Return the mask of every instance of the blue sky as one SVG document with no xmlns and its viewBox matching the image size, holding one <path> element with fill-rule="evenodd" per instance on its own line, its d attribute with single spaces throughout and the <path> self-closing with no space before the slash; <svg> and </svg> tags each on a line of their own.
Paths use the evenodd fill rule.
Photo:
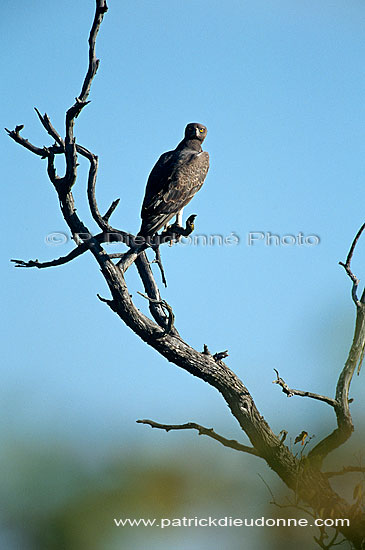
<svg viewBox="0 0 365 550">
<path fill-rule="evenodd" d="M 209 128 L 204 147 L 210 153 L 211 167 L 205 185 L 184 213 L 197 213 L 196 233 L 240 236 L 238 246 L 178 246 L 161 250 L 169 285 L 162 295 L 174 307 L 177 327 L 187 341 L 200 350 L 205 342 L 212 351 L 229 350 L 227 362 L 248 387 L 262 413 L 277 433 L 285 427 L 293 437 L 303 428 L 318 435 L 335 426 L 332 411 L 323 404 L 285 397 L 273 383 L 275 367 L 291 386 L 333 395 L 335 382 L 351 342 L 355 310 L 350 298 L 350 283 L 337 261 L 344 260 L 353 237 L 363 221 L 365 50 L 365 7 L 361 1 L 275 1 L 137 0 L 121 2 L 111 0 L 96 45 L 101 64 L 91 92 L 91 102 L 77 120 L 75 134 L 79 142 L 100 156 L 97 198 L 103 212 L 117 196 L 122 200 L 111 221 L 115 226 L 136 232 L 146 179 L 159 154 L 177 145 L 188 122 L 199 121 Z M 3 302 L 6 306 L 2 345 L 3 353 L 1 407 L 10 421 L 3 434 L 28 438 L 64 438 L 90 458 L 90 447 L 97 454 L 120 446 L 119 439 L 147 445 L 157 441 L 162 449 L 191 438 L 194 434 L 157 434 L 135 424 L 135 419 L 147 417 L 164 422 L 198 421 L 240 438 L 240 433 L 219 395 L 204 383 L 175 368 L 137 339 L 95 296 L 109 294 L 93 259 L 85 256 L 66 266 L 41 271 L 14 269 L 9 258 L 49 260 L 69 252 L 73 244 L 47 245 L 44 237 L 53 232 L 67 232 L 58 207 L 56 195 L 45 174 L 45 164 L 7 138 L 4 131 L 1 143 L 3 172 Z M 94 1 L 32 2 L 15 0 L 3 8 L 1 23 L 3 93 L 0 107 L 3 128 L 24 124 L 23 135 L 38 145 L 50 144 L 32 108 L 46 112 L 62 134 L 64 113 L 79 92 L 87 65 L 87 38 L 93 15 Z M 263 241 L 247 246 L 249 232 L 316 235 L 321 239 L 317 246 L 266 246 Z M 75 194 L 79 215 L 95 230 L 88 214 L 85 193 L 87 166 L 82 159 Z M 352 265 L 360 280 L 365 278 L 365 243 L 359 243 Z M 354 379 L 353 417 L 359 419 L 363 377 Z M 141 285 L 132 268 L 126 277 L 137 305 L 147 307 L 137 293 Z"/>
</svg>

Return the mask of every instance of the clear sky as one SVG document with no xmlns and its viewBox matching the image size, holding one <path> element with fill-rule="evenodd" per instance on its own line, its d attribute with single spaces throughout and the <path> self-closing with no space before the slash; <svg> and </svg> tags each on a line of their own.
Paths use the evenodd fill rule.
<svg viewBox="0 0 365 550">
<path fill-rule="evenodd" d="M 362 1 L 178 0 L 111 0 L 95 48 L 102 64 L 92 86 L 91 101 L 77 120 L 75 134 L 79 142 L 97 154 L 100 160 L 97 195 L 102 212 L 119 196 L 122 200 L 111 221 L 115 226 L 134 232 L 138 229 L 140 207 L 148 174 L 160 154 L 177 146 L 189 121 L 203 122 L 209 130 L 204 149 L 210 152 L 211 167 L 203 188 L 184 212 L 197 214 L 196 234 L 238 235 L 240 244 L 229 246 L 175 246 L 161 249 L 169 287 L 161 293 L 175 310 L 177 328 L 190 344 L 201 350 L 206 343 L 212 351 L 230 350 L 227 362 L 249 388 L 259 408 L 276 432 L 286 427 L 293 437 L 304 428 L 318 436 L 335 425 L 332 411 L 323 404 L 285 397 L 273 383 L 275 367 L 290 386 L 331 395 L 351 342 L 355 314 L 350 292 L 351 285 L 337 261 L 344 260 L 354 235 L 364 221 L 365 7 Z M 213 389 L 170 364 L 143 343 L 95 296 L 109 294 L 93 258 L 85 256 L 65 266 L 41 271 L 14 269 L 9 258 L 48 260 L 66 254 L 73 244 L 46 245 L 46 236 L 55 232 L 68 234 L 59 210 L 56 195 L 45 174 L 45 163 L 8 139 L 4 131 L 1 139 L 3 194 L 2 302 L 6 308 L 1 344 L 3 353 L 0 408 L 8 419 L 2 433 L 31 438 L 64 438 L 92 460 L 107 449 L 120 447 L 119 440 L 166 446 L 195 437 L 191 434 L 163 435 L 134 424 L 137 418 L 151 418 L 163 422 L 197 421 L 245 441 L 220 396 Z M 47 113 L 58 130 L 63 133 L 64 113 L 80 90 L 87 65 L 87 39 L 94 10 L 93 0 L 42 2 L 14 0 L 3 7 L 0 26 L 2 91 L 1 112 L 2 127 L 24 124 L 23 135 L 39 146 L 52 144 L 39 124 L 33 107 Z M 319 244 L 266 245 L 264 239 L 248 246 L 248 233 L 318 236 Z M 85 196 L 87 165 L 82 159 L 75 194 L 79 214 L 94 231 Z M 357 248 L 352 268 L 365 282 L 365 241 Z M 364 389 L 363 376 L 353 381 L 354 418 L 360 418 L 360 397 Z M 147 308 L 137 293 L 141 285 L 132 268 L 126 277 L 138 307 Z"/>
</svg>

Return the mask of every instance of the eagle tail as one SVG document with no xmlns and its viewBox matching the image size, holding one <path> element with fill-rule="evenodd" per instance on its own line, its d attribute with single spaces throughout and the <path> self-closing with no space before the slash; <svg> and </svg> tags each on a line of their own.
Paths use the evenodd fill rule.
<svg viewBox="0 0 365 550">
<path fill-rule="evenodd" d="M 177 214 L 173 213 L 174 214 L 165 214 L 155 217 L 151 219 L 143 219 L 142 222 L 141 227 L 138 234 L 145 237 L 154 235 L 167 224 L 170 219 Z"/>
</svg>

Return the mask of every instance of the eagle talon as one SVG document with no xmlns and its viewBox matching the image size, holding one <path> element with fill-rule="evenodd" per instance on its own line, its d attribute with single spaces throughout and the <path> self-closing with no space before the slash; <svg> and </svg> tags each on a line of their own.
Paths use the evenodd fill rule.
<svg viewBox="0 0 365 550">
<path fill-rule="evenodd" d="M 169 232 L 167 233 L 172 234 L 183 235 L 184 229 L 182 226 L 176 223 L 172 224 L 173 225 L 168 226 L 166 232 Z"/>
<path fill-rule="evenodd" d="M 184 230 L 183 232 L 183 236 L 187 237 L 188 236 L 194 231 L 194 226 L 195 228 L 194 222 L 197 215 L 193 214 L 195 215 L 188 216 L 190 217 L 186 220 L 186 225 Z"/>
<path fill-rule="evenodd" d="M 194 230 L 194 221 L 197 215 L 191 215 L 186 221 L 185 227 L 183 227 L 177 223 L 175 223 L 167 227 L 160 236 L 163 237 L 167 237 L 167 242 L 168 240 L 171 246 L 174 241 L 178 243 L 181 239 L 181 237 L 186 237 L 190 235 Z"/>
</svg>

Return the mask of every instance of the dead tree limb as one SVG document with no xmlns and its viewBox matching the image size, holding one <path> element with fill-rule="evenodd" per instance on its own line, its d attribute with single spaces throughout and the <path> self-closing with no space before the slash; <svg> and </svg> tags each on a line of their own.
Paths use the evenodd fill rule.
<svg viewBox="0 0 365 550">
<path fill-rule="evenodd" d="M 337 428 L 329 435 L 320 441 L 308 454 L 308 458 L 316 461 L 320 464 L 327 455 L 347 441 L 351 435 L 354 429 L 349 404 L 349 392 L 352 379 L 355 369 L 359 374 L 364 355 L 365 343 L 365 311 L 364 292 L 360 300 L 357 299 L 357 294 L 358 280 L 353 274 L 351 270 L 351 260 L 357 243 L 365 227 L 364 223 L 356 235 L 352 244 L 345 264 L 342 264 L 353 283 L 352 292 L 352 297 L 356 306 L 356 318 L 354 336 L 347 360 L 339 376 L 336 388 L 335 401 L 336 403 L 334 407 L 337 420 Z"/>
<path fill-rule="evenodd" d="M 156 427 L 167 429 L 195 429 L 223 444 L 263 458 L 289 488 L 294 491 L 297 502 L 303 502 L 324 517 L 351 518 L 351 527 L 341 527 L 340 531 L 358 550 L 362 549 L 365 538 L 365 519 L 331 488 L 329 476 L 321 471 L 321 464 L 326 455 L 349 438 L 353 430 L 348 397 L 351 380 L 356 367 L 360 366 L 363 354 L 365 337 L 364 293 L 361 299 L 356 301 L 357 315 L 354 339 L 347 362 L 339 377 L 334 403 L 330 398 L 287 388 L 285 382 L 276 382 L 292 394 L 301 395 L 324 401 L 333 406 L 336 413 L 338 428 L 325 438 L 306 456 L 296 457 L 284 443 L 284 438 L 279 439 L 258 410 L 252 397 L 245 385 L 222 360 L 227 354 L 226 350 L 212 356 L 205 345 L 203 352 L 196 350 L 183 340 L 176 329 L 172 310 L 168 308 L 161 296 L 145 253 L 145 243 L 136 245 L 134 236 L 109 226 L 109 218 L 119 202 L 115 200 L 104 216 L 100 214 L 95 193 L 98 164 L 98 157 L 83 146 L 77 144 L 74 135 L 75 120 L 87 104 L 92 82 L 100 64 L 95 55 L 96 37 L 107 9 L 106 0 L 96 0 L 96 11 L 89 38 L 89 64 L 80 94 L 66 113 L 65 138 L 53 127 L 48 116 L 36 113 L 46 131 L 55 141 L 53 145 L 41 148 L 34 145 L 20 135 L 23 126 L 18 124 L 13 131 L 6 130 L 10 137 L 20 145 L 39 157 L 47 160 L 47 174 L 57 193 L 62 214 L 78 247 L 64 258 L 41 264 L 36 260 L 28 262 L 16 260 L 18 267 L 48 267 L 68 262 L 87 251 L 91 253 L 98 265 L 110 291 L 111 299 L 100 298 L 135 334 L 169 361 L 217 389 L 224 399 L 234 417 L 251 443 L 251 447 L 224 438 L 213 431 L 193 423 L 182 425 L 157 424 L 153 421 L 142 421 Z M 77 214 L 72 189 L 77 180 L 78 154 L 89 161 L 88 192 L 89 206 L 93 218 L 102 233 L 94 236 Z M 124 273 L 134 262 L 148 298 L 152 320 L 135 306 L 125 280 Z M 123 242 L 127 239 L 133 240 L 128 251 L 120 258 L 119 253 L 109 255 L 102 246 L 111 231 Z M 58 154 L 64 155 L 66 166 L 65 174 L 61 177 L 57 175 L 54 160 Z M 355 239 L 344 267 L 355 285 L 359 284 L 351 275 L 351 258 L 363 227 Z M 112 261 L 116 258 L 120 261 L 116 264 Z"/>
<path fill-rule="evenodd" d="M 283 393 L 284 393 L 289 397 L 295 396 L 307 397 L 324 402 L 334 407 L 335 407 L 337 403 L 334 399 L 318 394 L 311 392 L 293 389 L 289 387 L 283 379 L 279 375 L 278 369 L 273 368 L 276 373 L 277 377 L 272 383 L 277 384 L 282 388 Z"/>
<path fill-rule="evenodd" d="M 356 235 L 353 241 L 351 246 L 345 263 L 339 261 L 339 265 L 343 266 L 346 272 L 351 280 L 353 284 L 352 291 L 352 297 L 354 302 L 357 307 L 359 307 L 361 302 L 359 301 L 357 296 L 357 292 L 359 281 L 356 277 L 351 270 L 351 262 L 356 245 L 361 235 L 365 228 L 365 222 L 359 230 Z M 364 295 L 361 300 L 364 301 Z"/>
<path fill-rule="evenodd" d="M 194 422 L 189 422 L 184 424 L 178 425 L 161 424 L 150 420 L 145 419 L 143 420 L 137 420 L 136 422 L 141 424 L 145 424 L 150 426 L 154 428 L 162 429 L 168 432 L 172 430 L 187 430 L 194 429 L 198 431 L 199 435 L 205 435 L 219 442 L 224 446 L 230 448 L 243 452 L 254 455 L 259 457 L 260 456 L 255 448 L 243 445 L 235 440 L 230 440 L 218 434 L 211 428 L 207 428 L 200 425 Z"/>
<path fill-rule="evenodd" d="M 346 466 L 348 467 L 343 467 L 342 470 L 336 471 L 329 471 L 324 473 L 325 476 L 329 478 L 332 477 L 340 476 L 344 475 L 348 473 L 365 473 L 365 467 L 359 466 Z"/>
</svg>

